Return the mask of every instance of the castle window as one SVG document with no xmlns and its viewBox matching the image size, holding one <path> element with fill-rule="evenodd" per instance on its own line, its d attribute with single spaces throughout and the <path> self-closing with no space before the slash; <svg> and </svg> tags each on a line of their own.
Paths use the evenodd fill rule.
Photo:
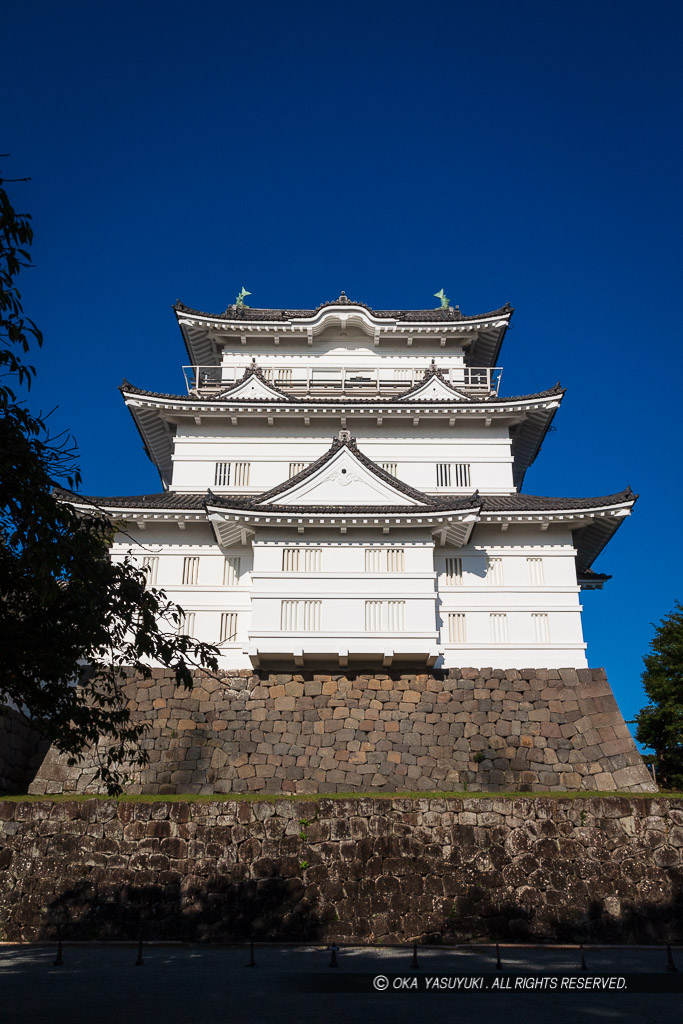
<svg viewBox="0 0 683 1024">
<path fill-rule="evenodd" d="M 195 611 L 188 611 L 183 614 L 177 626 L 177 634 L 181 636 L 195 637 Z"/>
<path fill-rule="evenodd" d="M 549 632 L 549 621 L 547 613 L 532 613 L 531 617 L 533 626 L 535 643 L 548 643 L 550 639 Z"/>
<path fill-rule="evenodd" d="M 405 628 L 405 601 L 399 600 L 367 600 L 365 604 L 365 629 L 369 632 L 402 632 Z"/>
<path fill-rule="evenodd" d="M 321 572 L 322 548 L 308 547 L 303 547 L 287 548 L 283 548 L 282 572 Z"/>
<path fill-rule="evenodd" d="M 507 617 L 506 613 L 492 613 L 490 616 L 491 639 L 493 643 L 508 643 L 508 634 Z"/>
<path fill-rule="evenodd" d="M 321 631 L 321 614 L 322 600 L 282 600 L 281 605 L 281 630 L 287 632 L 310 632 Z"/>
<path fill-rule="evenodd" d="M 235 586 L 239 585 L 240 571 L 240 557 L 226 557 L 224 563 L 223 586 Z"/>
<path fill-rule="evenodd" d="M 448 613 L 447 619 L 448 629 L 448 638 L 451 643 L 466 643 L 466 621 L 464 613 Z"/>
<path fill-rule="evenodd" d="M 249 485 L 250 467 L 250 463 L 246 462 L 215 462 L 214 486 L 227 486 L 232 485 L 237 487 Z"/>
<path fill-rule="evenodd" d="M 544 583 L 543 559 L 539 557 L 529 557 L 527 560 L 527 565 L 529 573 L 529 578 L 531 586 L 542 586 Z"/>
<path fill-rule="evenodd" d="M 463 581 L 462 570 L 462 559 L 458 557 L 448 557 L 445 559 L 446 567 L 446 585 L 450 586 L 457 585 L 462 585 Z"/>
<path fill-rule="evenodd" d="M 289 464 L 289 475 L 288 473 L 290 479 L 298 474 L 303 471 L 306 467 L 306 463 L 302 462 L 293 462 Z"/>
<path fill-rule="evenodd" d="M 220 633 L 220 643 L 231 642 L 235 640 L 237 635 L 237 612 L 221 612 Z"/>
<path fill-rule="evenodd" d="M 144 556 L 141 561 L 141 567 L 147 572 L 147 579 L 146 581 L 148 585 L 153 585 L 157 584 L 159 560 L 158 556 Z"/>
<path fill-rule="evenodd" d="M 380 464 L 380 465 L 383 470 L 392 475 L 395 476 L 397 475 L 397 462 L 384 462 Z"/>
<path fill-rule="evenodd" d="M 501 557 L 490 557 L 487 562 L 487 582 L 493 586 L 503 586 L 503 562 Z"/>
<path fill-rule="evenodd" d="M 436 465 L 436 479 L 437 487 L 470 487 L 470 464 L 458 463 L 441 463 Z"/>
<path fill-rule="evenodd" d="M 198 581 L 199 563 L 200 559 L 196 556 L 188 556 L 183 559 L 183 564 L 182 585 L 196 585 Z"/>
<path fill-rule="evenodd" d="M 389 572 L 405 572 L 405 556 L 403 548 L 379 548 L 365 548 L 365 571 L 370 573 Z"/>
</svg>

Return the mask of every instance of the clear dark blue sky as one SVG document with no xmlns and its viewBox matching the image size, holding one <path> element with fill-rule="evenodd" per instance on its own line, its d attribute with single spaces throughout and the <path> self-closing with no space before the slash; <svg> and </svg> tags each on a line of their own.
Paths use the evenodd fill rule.
<svg viewBox="0 0 683 1024">
<path fill-rule="evenodd" d="M 222 311 L 244 283 L 255 306 L 314 306 L 345 292 L 377 308 L 425 307 L 440 287 L 469 314 L 511 302 L 517 309 L 502 354 L 504 392 L 515 394 L 542 389 L 561 379 L 569 394 L 524 489 L 550 495 L 599 495 L 632 485 L 642 498 L 595 567 L 615 575 L 603 592 L 583 595 L 590 664 L 605 665 L 627 718 L 641 706 L 640 663 L 656 621 L 681 597 L 680 325 L 683 5 L 677 0 L 510 0 L 313 3 L 120 0 L 113 2 L 25 0 L 4 9 L 3 81 L 5 174 L 33 176 L 31 184 L 14 186 L 17 206 L 34 214 L 36 267 L 23 281 L 25 306 L 46 334 L 33 401 L 46 409 L 58 404 L 53 423 L 71 428 L 80 446 L 85 492 L 119 495 L 157 490 L 160 484 L 116 388 L 124 375 L 141 387 L 178 393 L 185 354 L 170 306 L 176 298 L 203 310 Z"/>
</svg>

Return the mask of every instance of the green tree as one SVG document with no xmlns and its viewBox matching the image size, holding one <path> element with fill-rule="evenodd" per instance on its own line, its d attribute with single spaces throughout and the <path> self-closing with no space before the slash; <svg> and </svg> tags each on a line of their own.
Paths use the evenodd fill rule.
<svg viewBox="0 0 683 1024">
<path fill-rule="evenodd" d="M 33 414 L 21 396 L 29 391 L 36 370 L 24 360 L 32 346 L 42 346 L 42 333 L 24 313 L 16 280 L 21 270 L 30 266 L 31 217 L 15 212 L 0 177 L 0 649 L 2 653 L 0 703 L 12 704 L 75 764 L 93 747 L 98 765 L 97 775 L 111 794 L 120 793 L 127 765 L 143 766 L 149 760 L 142 744 L 147 725 L 130 717 L 123 688 L 131 670 L 149 679 L 153 662 L 173 669 L 177 685 L 191 687 L 193 667 L 217 669 L 216 648 L 176 633 L 184 612 L 160 590 L 148 588 L 146 573 L 129 558 L 115 565 L 109 558 L 109 546 L 118 526 L 94 509 L 91 514 L 78 514 L 54 493 L 56 485 L 80 486 L 75 444 L 69 435 L 51 436 L 44 416 Z"/>
<path fill-rule="evenodd" d="M 655 634 L 651 642 L 651 653 L 644 657 L 645 669 L 642 679 L 650 703 L 636 715 L 637 730 L 636 737 L 638 741 L 655 752 L 656 762 L 660 785 L 665 788 L 678 790 L 683 789 L 683 605 L 676 601 L 675 608 L 655 627 Z"/>
</svg>

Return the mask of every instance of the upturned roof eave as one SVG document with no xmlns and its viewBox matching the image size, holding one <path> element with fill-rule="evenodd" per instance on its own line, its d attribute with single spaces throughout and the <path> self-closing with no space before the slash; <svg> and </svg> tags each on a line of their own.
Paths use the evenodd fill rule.
<svg viewBox="0 0 683 1024">
<path fill-rule="evenodd" d="M 369 411 L 376 407 L 402 406 L 401 411 L 424 409 L 442 409 L 449 411 L 495 411 L 505 414 L 509 407 L 515 412 L 528 407 L 554 402 L 560 403 L 567 389 L 557 385 L 545 391 L 527 395 L 503 397 L 496 396 L 479 399 L 469 395 L 466 400 L 424 399 L 417 403 L 405 399 L 406 392 L 392 398 L 361 398 L 333 399 L 323 396 L 319 398 L 294 396 L 281 392 L 282 398 L 266 399 L 262 398 L 231 401 L 229 397 L 222 399 L 203 398 L 190 395 L 176 395 L 145 390 L 124 381 L 119 389 L 124 397 L 144 401 L 151 406 L 166 407 L 182 410 L 184 406 L 211 411 L 226 411 L 263 408 L 266 412 L 274 407 L 285 406 L 292 410 L 310 411 L 310 407 L 322 408 L 328 412 L 338 407 L 346 410 L 355 407 Z"/>
</svg>

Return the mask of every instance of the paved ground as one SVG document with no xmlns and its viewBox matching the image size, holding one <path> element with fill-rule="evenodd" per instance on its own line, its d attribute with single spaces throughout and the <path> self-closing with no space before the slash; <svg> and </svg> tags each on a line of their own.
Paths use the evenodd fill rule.
<svg viewBox="0 0 683 1024">
<path fill-rule="evenodd" d="M 659 947 L 588 948 L 585 953 L 588 972 L 581 972 L 577 950 L 502 949 L 503 973 L 495 972 L 495 950 L 481 946 L 449 950 L 419 950 L 419 971 L 412 971 L 410 950 L 339 950 L 337 971 L 329 967 L 330 953 L 321 947 L 256 947 L 256 967 L 248 967 L 249 953 L 243 947 L 145 946 L 143 966 L 135 966 L 137 947 L 122 945 L 63 946 L 63 966 L 54 967 L 55 946 L 0 946 L 0 1024 L 44 1024 L 51 1021 L 73 1024 L 253 1024 L 384 1024 L 420 1024 L 421 1019 L 483 1024 L 503 1018 L 506 1024 L 622 1024 L 667 1024 L 680 1021 L 683 990 L 683 951 L 674 951 L 680 974 L 666 973 L 666 952 Z M 495 990 L 424 992 L 392 991 L 394 973 L 408 979 L 457 974 L 481 977 L 485 986 L 519 971 L 568 972 L 580 979 L 599 973 L 622 975 L 657 973 L 657 978 L 640 979 L 656 985 L 681 985 L 678 993 L 660 991 L 653 994 L 630 992 Z M 379 974 L 389 975 L 389 992 L 373 991 L 371 979 Z M 348 991 L 353 985 L 365 990 Z"/>
</svg>

